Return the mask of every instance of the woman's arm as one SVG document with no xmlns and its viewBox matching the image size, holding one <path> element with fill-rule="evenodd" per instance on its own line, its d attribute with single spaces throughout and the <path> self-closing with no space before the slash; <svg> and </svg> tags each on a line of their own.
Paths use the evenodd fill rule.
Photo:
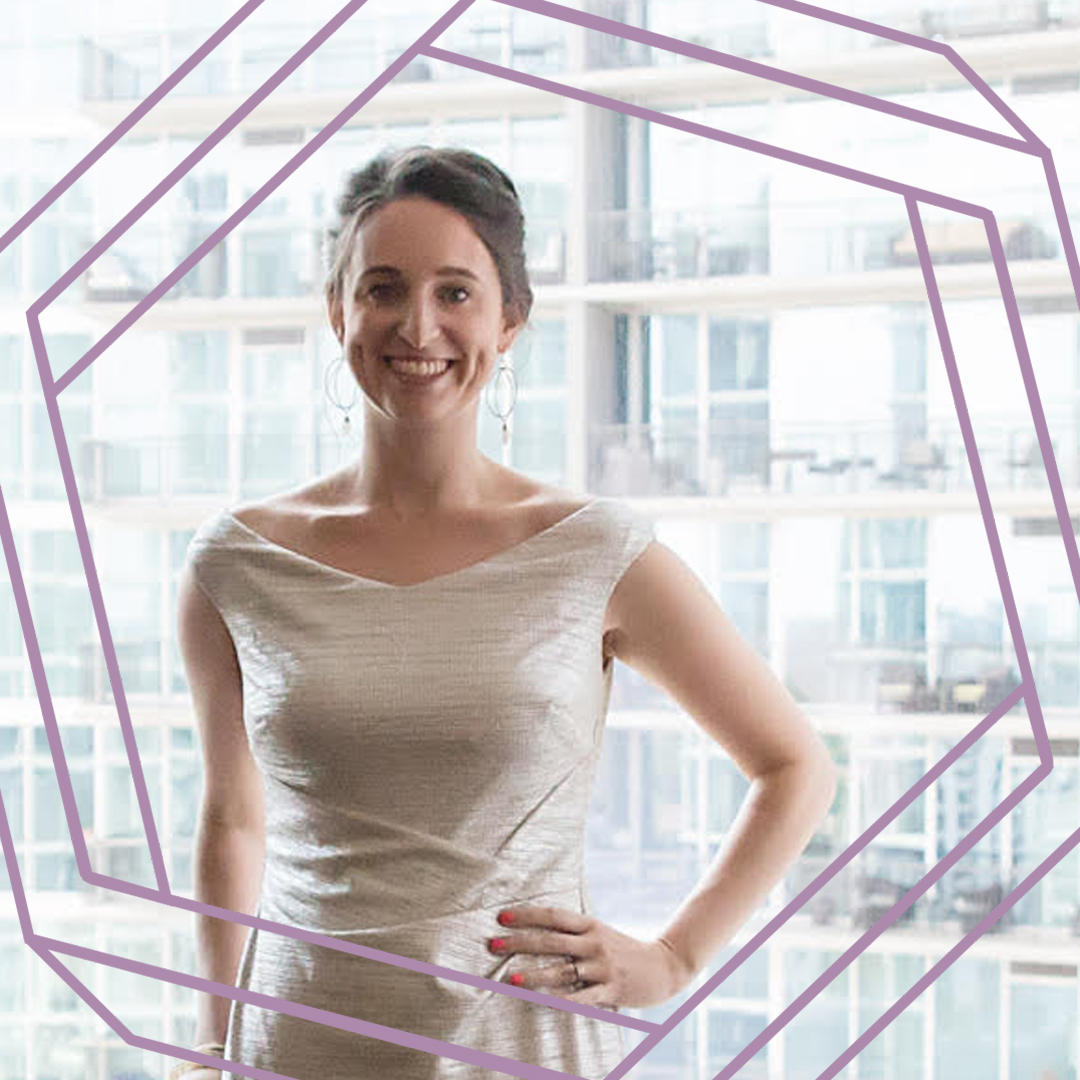
<svg viewBox="0 0 1080 1080">
<path fill-rule="evenodd" d="M 247 914 L 255 913 L 264 861 L 264 836 L 261 831 L 231 825 L 204 813 L 198 825 L 195 852 L 195 899 L 222 908 Z M 199 915 L 196 920 L 198 975 L 214 981 L 234 986 L 248 928 L 222 919 Z M 224 1044 L 231 999 L 201 993 L 197 1000 L 195 1046 L 211 1041 Z"/>
<path fill-rule="evenodd" d="M 187 569 L 180 579 L 177 606 L 178 641 L 184 663 L 200 735 L 204 769 L 204 785 L 195 843 L 195 896 L 200 902 L 251 915 L 257 905 L 263 872 L 265 845 L 263 790 L 261 776 L 250 751 L 243 720 L 241 674 L 232 639 L 219 613 Z M 201 914 L 196 921 L 198 973 L 203 977 L 234 986 L 248 927 Z M 200 993 L 194 1045 L 210 1042 L 224 1043 L 231 999 Z"/>
<path fill-rule="evenodd" d="M 825 746 L 785 688 L 737 630 L 690 568 L 666 546 L 654 541 L 625 573 L 610 599 L 613 626 L 610 648 L 613 654 L 671 696 L 728 753 L 753 784 L 716 859 L 659 937 L 696 974 L 733 935 L 799 856 L 830 807 L 835 793 L 836 770 Z"/>
</svg>

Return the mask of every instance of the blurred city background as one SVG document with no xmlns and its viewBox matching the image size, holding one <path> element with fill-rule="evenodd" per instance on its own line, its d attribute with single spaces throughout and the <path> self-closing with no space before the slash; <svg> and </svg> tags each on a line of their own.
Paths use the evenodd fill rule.
<svg viewBox="0 0 1080 1080">
<path fill-rule="evenodd" d="M 62 393 L 60 407 L 172 889 L 191 895 L 193 834 L 202 781 L 197 736 L 175 635 L 175 586 L 194 528 L 215 510 L 286 489 L 356 456 L 359 432 L 342 438 L 322 390 L 337 350 L 323 313 L 321 236 L 345 173 L 385 147 L 418 143 L 470 146 L 510 172 L 525 203 L 536 308 L 513 356 L 519 384 L 510 464 L 541 481 L 627 500 L 694 569 L 825 737 L 842 774 L 833 810 L 785 882 L 701 977 L 711 974 L 918 780 L 1021 681 L 1008 622 L 903 197 L 420 56 L 359 112 Z M 0 474 L 87 844 L 96 870 L 151 887 L 154 877 L 23 311 L 332 16 L 334 4 L 269 0 L 0 255 Z M 1080 823 L 1080 627 L 1078 605 L 986 237 L 978 222 L 923 205 L 924 220 L 1005 561 L 1055 758 L 1052 774 L 738 1073 L 741 1080 L 812 1080 Z M 479 0 L 438 45 L 728 131 L 950 193 L 995 211 L 1066 498 L 1080 497 L 1080 317 L 1041 168 L 1025 156 L 485 0 Z M 1038 766 L 1028 707 L 1023 699 L 632 1072 L 636 1080 L 710 1079 Z M 54 376 L 63 373 L 445 10 L 442 3 L 371 1 L 193 168 L 47 310 L 42 321 Z M 33 206 L 237 7 L 233 0 L 7 0 L 0 64 L 0 232 Z M 839 1075 L 854 1080 L 1077 1080 L 1080 880 L 1071 853 Z M 721 845 L 748 784 L 727 756 L 665 695 L 619 664 L 588 835 L 588 871 L 595 913 L 630 933 L 657 932 Z M 6 567 L 0 567 L 0 785 L 38 932 L 181 971 L 195 972 L 192 917 L 89 886 L 78 875 Z M 947 59 L 748 0 L 588 0 L 586 10 L 997 132 L 1017 134 Z M 1080 0 L 848 2 L 832 9 L 950 44 L 1053 152 L 1074 235 L 1080 222 Z M 159 1080 L 172 1059 L 127 1046 L 23 943 L 5 870 L 0 873 L 0 1080 Z M 189 1046 L 194 1036 L 194 992 L 66 957 L 63 961 L 136 1033 Z M 500 459 L 498 422 L 481 406 L 481 447 Z M 679 1001 L 640 1015 L 660 1021 Z"/>
</svg>

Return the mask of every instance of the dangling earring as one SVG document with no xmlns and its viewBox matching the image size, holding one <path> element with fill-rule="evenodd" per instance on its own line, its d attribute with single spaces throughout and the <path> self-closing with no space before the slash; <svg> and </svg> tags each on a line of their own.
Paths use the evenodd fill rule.
<svg viewBox="0 0 1080 1080">
<path fill-rule="evenodd" d="M 338 366 L 344 366 L 344 354 L 342 353 L 335 361 L 328 365 L 324 379 L 324 388 L 328 401 L 343 413 L 342 432 L 347 437 L 351 432 L 350 412 L 356 404 L 359 397 L 359 388 L 353 383 L 354 394 L 351 401 L 347 404 L 343 404 L 335 398 L 331 392 L 331 373 L 336 373 Z"/>
<path fill-rule="evenodd" d="M 509 354 L 503 354 L 500 364 L 494 377 L 488 385 L 489 392 L 502 376 L 509 380 L 511 397 L 509 406 L 503 411 L 492 406 L 490 398 L 486 399 L 490 410 L 502 423 L 502 443 L 505 454 L 510 444 L 510 434 L 507 422 L 515 405 L 517 393 L 516 378 L 512 367 L 505 357 Z"/>
</svg>

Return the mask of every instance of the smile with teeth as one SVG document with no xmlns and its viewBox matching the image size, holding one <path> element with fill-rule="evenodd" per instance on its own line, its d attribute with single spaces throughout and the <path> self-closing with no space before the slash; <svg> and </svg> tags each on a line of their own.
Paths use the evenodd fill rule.
<svg viewBox="0 0 1080 1080">
<path fill-rule="evenodd" d="M 420 361 L 394 357 L 385 357 L 395 372 L 406 375 L 425 377 L 434 377 L 446 371 L 450 365 L 450 361 L 446 360 L 430 361 Z"/>
</svg>

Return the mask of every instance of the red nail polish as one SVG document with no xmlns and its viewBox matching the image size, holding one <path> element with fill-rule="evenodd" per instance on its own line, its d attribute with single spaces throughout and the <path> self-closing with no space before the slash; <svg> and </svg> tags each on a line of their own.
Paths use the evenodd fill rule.
<svg viewBox="0 0 1080 1080">
<path fill-rule="evenodd" d="M 501 938 L 494 938 L 489 941 L 489 948 L 493 951 L 501 950 L 505 945 L 505 940 Z"/>
<path fill-rule="evenodd" d="M 524 981 L 523 975 L 519 973 L 514 973 L 510 978 L 511 983 L 517 986 L 521 986 Z"/>
<path fill-rule="evenodd" d="M 516 915 L 512 912 L 504 911 L 497 916 L 497 921 L 502 925 L 509 925 L 513 923 Z"/>
</svg>

